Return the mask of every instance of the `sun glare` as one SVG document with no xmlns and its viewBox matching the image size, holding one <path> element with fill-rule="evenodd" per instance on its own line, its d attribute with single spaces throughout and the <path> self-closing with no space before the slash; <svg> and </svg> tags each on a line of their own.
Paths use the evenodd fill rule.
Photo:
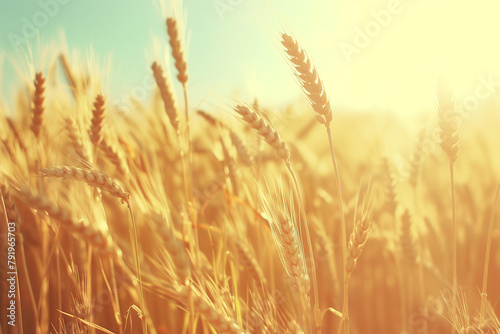
<svg viewBox="0 0 500 334">
<path fill-rule="evenodd" d="M 342 10 L 349 17 L 344 17 L 334 36 L 345 61 L 338 57 L 339 67 L 349 66 L 349 91 L 342 103 L 349 107 L 369 110 L 384 108 L 399 112 L 424 111 L 431 105 L 434 98 L 436 78 L 445 77 L 449 80 L 459 99 L 467 98 L 485 78 L 496 77 L 500 67 L 500 22 L 497 17 L 500 12 L 500 4 L 495 1 L 466 1 L 452 2 L 443 0 L 395 1 L 372 1 L 365 5 L 354 2 L 346 2 Z"/>
</svg>

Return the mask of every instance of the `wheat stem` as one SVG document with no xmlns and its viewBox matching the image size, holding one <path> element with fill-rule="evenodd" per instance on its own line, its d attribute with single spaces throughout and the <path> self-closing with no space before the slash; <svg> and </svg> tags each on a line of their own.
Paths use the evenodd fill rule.
<svg viewBox="0 0 500 334">
<path fill-rule="evenodd" d="M 330 123 L 327 123 L 326 128 L 328 136 L 332 161 L 336 177 L 337 197 L 337 202 L 341 220 L 341 228 L 342 248 L 343 260 L 342 265 L 344 269 L 344 286 L 343 297 L 342 318 L 339 324 L 338 331 L 339 334 L 341 333 L 342 326 L 344 326 L 344 333 L 349 333 L 349 329 L 348 300 L 348 273 L 346 267 L 346 260 L 348 255 L 347 242 L 346 226 L 341 183 L 341 180 L 335 154 L 331 132 Z"/>
<path fill-rule="evenodd" d="M 497 208 L 500 198 L 500 183 L 497 188 L 495 199 L 490 218 L 488 230 L 488 234 L 486 246 L 484 267 L 483 276 L 483 280 L 481 294 L 481 301 L 480 314 L 479 325 L 483 324 L 484 315 L 487 302 L 487 288 L 489 268 L 490 256 L 492 239 L 495 219 L 496 212 Z"/>
<path fill-rule="evenodd" d="M 454 165 L 453 160 L 450 159 L 449 163 L 450 175 L 451 186 L 452 204 L 452 217 L 453 243 L 453 250 L 452 248 L 453 256 L 452 264 L 453 278 L 453 285 L 452 310 L 453 318 L 456 319 L 457 305 L 458 279 L 457 260 L 457 226 L 456 217 L 455 194 L 454 171 Z M 455 328 L 453 325 L 452 330 L 454 334 Z"/>
</svg>

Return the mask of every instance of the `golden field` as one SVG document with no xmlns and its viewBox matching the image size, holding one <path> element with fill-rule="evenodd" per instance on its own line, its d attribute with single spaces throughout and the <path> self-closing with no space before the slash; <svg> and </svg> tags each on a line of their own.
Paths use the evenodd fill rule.
<svg viewBox="0 0 500 334">
<path fill-rule="evenodd" d="M 167 19 L 165 43 L 170 45 L 172 70 L 159 59 L 150 67 L 156 86 L 150 100 L 134 103 L 128 113 L 113 105 L 103 91 L 102 77 L 64 53 L 48 59 L 41 70 L 32 64 L 31 78 L 13 99 L 16 112 L 0 111 L 1 268 L 0 323 L 2 333 L 483 333 L 500 333 L 499 319 L 500 236 L 497 215 L 500 175 L 500 109 L 496 90 L 472 108 L 457 102 L 444 82 L 436 86 L 436 110 L 402 119 L 385 112 L 363 113 L 332 109 L 330 102 L 336 95 L 326 91 L 313 63 L 295 38 L 283 31 L 279 45 L 311 107 L 307 111 L 298 104 L 271 111 L 256 101 L 229 101 L 226 110 L 201 109 L 190 103 L 188 65 L 176 17 Z"/>
</svg>

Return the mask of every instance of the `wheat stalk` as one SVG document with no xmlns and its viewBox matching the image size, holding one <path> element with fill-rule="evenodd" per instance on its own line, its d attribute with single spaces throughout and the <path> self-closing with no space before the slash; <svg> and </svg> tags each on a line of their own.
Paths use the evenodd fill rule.
<svg viewBox="0 0 500 334">
<path fill-rule="evenodd" d="M 459 148 L 460 147 L 459 142 L 458 123 L 454 111 L 454 102 L 452 94 L 448 87 L 447 87 L 442 83 L 439 84 L 437 93 L 438 97 L 438 122 L 440 130 L 440 144 L 442 149 L 448 156 L 451 163 L 455 162 L 458 156 Z"/>
<path fill-rule="evenodd" d="M 178 23 L 176 18 L 171 17 L 166 20 L 167 28 L 167 32 L 169 37 L 169 41 L 176 68 L 178 72 L 177 79 L 182 84 L 184 99 L 185 123 L 185 131 L 184 136 L 186 143 L 186 149 L 182 149 L 181 137 L 178 131 L 179 144 L 181 148 L 181 158 L 183 166 L 183 175 L 185 190 L 185 198 L 188 203 L 190 203 L 188 212 L 193 225 L 192 226 L 196 244 L 198 244 L 198 231 L 195 227 L 197 218 L 192 206 L 194 202 L 193 188 L 192 184 L 194 181 L 192 165 L 193 161 L 192 151 L 191 124 L 189 114 L 189 102 L 187 88 L 187 82 L 189 77 L 187 69 L 187 63 L 185 56 L 183 45 L 181 42 Z"/>
<path fill-rule="evenodd" d="M 281 43 L 284 47 L 289 60 L 294 69 L 294 73 L 303 91 L 310 103 L 314 112 L 318 122 L 325 125 L 329 141 L 331 158 L 336 177 L 337 195 L 338 193 L 337 203 L 341 218 L 341 230 L 344 276 L 347 277 L 345 262 L 347 255 L 347 238 L 341 180 L 335 154 L 331 131 L 332 111 L 329 99 L 322 81 L 310 58 L 305 51 L 293 37 L 285 33 L 281 33 L 282 38 Z M 338 334 L 343 327 L 345 334 L 349 332 L 348 322 L 349 318 L 348 311 L 348 286 L 344 281 L 344 292 L 342 312 L 342 318 L 338 328 Z M 321 328 L 321 321 L 320 317 L 319 306 L 315 310 L 315 320 L 317 329 Z M 316 296 L 314 304 L 318 305 L 318 301 Z M 314 295 L 317 296 L 316 290 Z"/>
<path fill-rule="evenodd" d="M 449 165 L 451 189 L 452 213 L 453 246 L 452 250 L 453 256 L 452 264 L 453 278 L 453 290 L 452 313 L 452 317 L 455 318 L 457 314 L 457 297 L 458 281 L 457 258 L 457 239 L 458 241 L 455 203 L 454 163 L 458 157 L 459 147 L 459 142 L 458 125 L 456 117 L 454 114 L 454 102 L 452 93 L 448 86 L 439 80 L 437 91 L 438 103 L 438 121 L 440 129 L 440 144 L 443 150 L 449 156 Z M 452 332 L 456 332 L 454 326 Z"/>
</svg>

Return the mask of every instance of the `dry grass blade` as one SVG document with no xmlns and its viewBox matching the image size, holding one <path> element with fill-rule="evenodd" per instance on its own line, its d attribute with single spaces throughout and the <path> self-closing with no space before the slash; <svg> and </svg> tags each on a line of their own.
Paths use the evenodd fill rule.
<svg viewBox="0 0 500 334">
<path fill-rule="evenodd" d="M 77 86 L 77 81 L 75 78 L 75 76 L 72 71 L 69 63 L 65 54 L 60 54 L 59 56 L 59 60 L 61 65 L 63 69 L 63 71 L 67 81 L 71 88 L 74 97 L 76 97 L 76 93 L 78 89 Z"/>
</svg>

